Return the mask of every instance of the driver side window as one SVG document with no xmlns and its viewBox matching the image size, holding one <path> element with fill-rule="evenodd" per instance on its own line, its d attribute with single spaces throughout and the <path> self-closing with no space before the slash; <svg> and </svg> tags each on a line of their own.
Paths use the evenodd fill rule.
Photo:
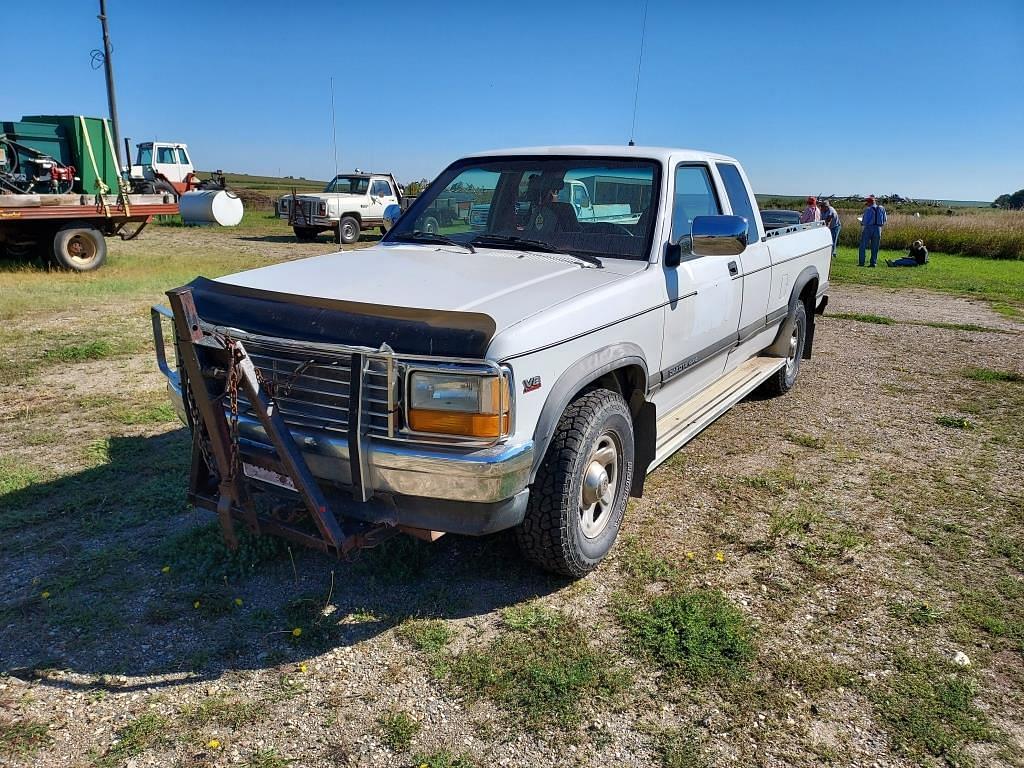
<svg viewBox="0 0 1024 768">
<path fill-rule="evenodd" d="M 693 217 L 697 216 L 721 214 L 721 210 L 707 166 L 702 165 L 681 165 L 676 168 L 672 218 L 671 241 L 676 242 L 683 236 L 690 236 Z"/>
</svg>

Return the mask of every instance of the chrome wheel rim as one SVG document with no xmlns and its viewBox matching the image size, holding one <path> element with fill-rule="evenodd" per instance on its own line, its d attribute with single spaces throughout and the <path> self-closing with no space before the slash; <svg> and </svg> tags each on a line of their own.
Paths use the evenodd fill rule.
<svg viewBox="0 0 1024 768">
<path fill-rule="evenodd" d="M 592 539 L 597 537 L 606 529 L 611 518 L 616 497 L 619 477 L 619 462 L 620 448 L 617 437 L 612 432 L 605 432 L 597 440 L 584 466 L 580 492 L 579 512 L 581 530 L 585 537 Z"/>
<path fill-rule="evenodd" d="M 791 374 L 796 366 L 799 341 L 799 326 L 795 323 L 789 343 L 789 348 L 786 360 L 786 369 L 787 375 Z"/>
<path fill-rule="evenodd" d="M 342 232 L 344 239 L 349 240 L 353 239 L 355 232 L 355 228 L 351 223 L 346 223 L 343 227 Z"/>
</svg>

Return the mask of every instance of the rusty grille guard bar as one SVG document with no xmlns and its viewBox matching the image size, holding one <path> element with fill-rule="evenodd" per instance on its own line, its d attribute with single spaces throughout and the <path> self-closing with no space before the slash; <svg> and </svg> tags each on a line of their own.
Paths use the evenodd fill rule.
<svg viewBox="0 0 1024 768">
<path fill-rule="evenodd" d="M 256 534 L 264 530 L 340 556 L 356 548 L 372 546 L 398 530 L 391 514 L 376 519 L 386 521 L 352 536 L 344 532 L 345 509 L 355 503 L 387 504 L 376 499 L 369 456 L 372 449 L 364 398 L 366 376 L 386 377 L 387 394 L 385 415 L 377 407 L 374 418 L 386 415 L 386 435 L 374 431 L 373 438 L 458 447 L 476 448 L 494 445 L 504 439 L 445 442 L 399 427 L 396 417 L 400 412 L 399 385 L 406 381 L 408 371 L 426 369 L 466 371 L 468 365 L 480 373 L 510 378 L 510 370 L 492 361 L 402 354 L 398 356 L 386 343 L 379 348 L 315 342 L 296 342 L 302 349 L 349 356 L 349 405 L 346 437 L 353 498 L 328 488 L 326 495 L 309 468 L 274 398 L 275 388 L 268 383 L 246 350 L 246 342 L 288 344 L 290 340 L 207 323 L 200 317 L 189 286 L 167 293 L 171 308 L 153 307 L 151 314 L 159 368 L 169 380 L 177 380 L 185 406 L 185 416 L 193 431 L 192 465 L 189 487 L 189 502 L 218 513 L 225 539 L 232 547 L 236 541 L 232 521 L 243 520 Z M 287 479 L 317 527 L 319 538 L 278 519 L 257 513 L 250 492 L 253 486 L 260 492 L 268 487 L 239 469 L 241 450 L 237 433 L 237 391 L 243 392 L 270 445 L 257 451 L 246 444 L 244 461 Z M 174 329 L 178 372 L 168 366 L 163 340 L 162 317 L 170 320 Z M 366 523 L 347 521 L 366 528 Z"/>
<path fill-rule="evenodd" d="M 181 288 L 167 293 L 171 305 L 183 394 L 187 399 L 193 435 L 192 460 L 189 487 L 189 501 L 217 513 L 225 540 L 231 548 L 238 547 L 233 521 L 243 520 L 254 533 L 270 532 L 317 549 L 344 555 L 358 548 L 371 547 L 398 531 L 397 527 L 385 523 L 349 533 L 342 527 L 340 517 L 312 474 L 293 439 L 281 413 L 241 341 L 232 337 L 227 329 L 210 329 L 199 317 L 190 288 Z M 225 412 L 223 401 L 227 397 L 235 410 L 238 388 L 243 391 L 271 443 L 272 450 L 255 460 L 261 467 L 288 478 L 317 529 L 319 537 L 273 516 L 258 513 L 251 491 L 250 480 L 239 469 L 240 460 L 237 433 Z M 362 383 L 369 356 L 387 361 L 388 381 L 394 382 L 394 358 L 391 350 L 351 349 L 349 441 L 355 499 L 366 503 L 372 495 L 367 467 L 362 417 Z M 389 383 L 389 411 L 394 409 L 393 388 Z M 159 325 L 159 316 L 154 313 L 154 325 Z"/>
</svg>

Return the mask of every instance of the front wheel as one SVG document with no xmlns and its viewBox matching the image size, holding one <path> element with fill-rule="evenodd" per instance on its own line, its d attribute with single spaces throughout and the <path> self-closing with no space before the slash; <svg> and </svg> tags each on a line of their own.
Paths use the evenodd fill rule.
<svg viewBox="0 0 1024 768">
<path fill-rule="evenodd" d="M 359 239 L 360 233 L 360 225 L 358 220 L 351 216 L 343 216 L 339 222 L 339 234 L 340 242 L 344 244 L 350 244 L 354 243 Z"/>
<path fill-rule="evenodd" d="M 627 406 L 621 395 L 599 388 L 580 396 L 570 404 L 560 419 L 532 487 L 524 521 L 515 531 L 523 556 L 547 570 L 579 579 L 596 568 L 612 548 L 622 522 L 631 484 L 634 465 L 634 438 L 632 420 Z"/>
<path fill-rule="evenodd" d="M 806 342 L 807 328 L 807 316 L 805 307 L 802 301 L 797 303 L 783 326 L 783 338 L 787 338 L 785 365 L 762 384 L 761 389 L 762 393 L 770 397 L 784 394 L 794 387 L 796 382 Z"/>
<path fill-rule="evenodd" d="M 90 227 L 68 226 L 59 230 L 53 238 L 53 256 L 58 265 L 67 269 L 80 272 L 92 271 L 100 267 L 106 259 L 107 250 L 105 238 L 97 229 Z"/>
</svg>

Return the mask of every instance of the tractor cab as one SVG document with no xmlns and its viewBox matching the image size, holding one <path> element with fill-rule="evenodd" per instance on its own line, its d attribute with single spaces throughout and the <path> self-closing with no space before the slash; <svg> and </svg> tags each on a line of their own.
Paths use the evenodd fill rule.
<svg viewBox="0 0 1024 768">
<path fill-rule="evenodd" d="M 136 160 L 131 169 L 131 177 L 134 182 L 157 182 L 162 181 L 170 184 L 178 194 L 185 192 L 192 184 L 194 170 L 186 144 L 167 142 L 144 142 L 137 145 L 137 153 Z"/>
</svg>

